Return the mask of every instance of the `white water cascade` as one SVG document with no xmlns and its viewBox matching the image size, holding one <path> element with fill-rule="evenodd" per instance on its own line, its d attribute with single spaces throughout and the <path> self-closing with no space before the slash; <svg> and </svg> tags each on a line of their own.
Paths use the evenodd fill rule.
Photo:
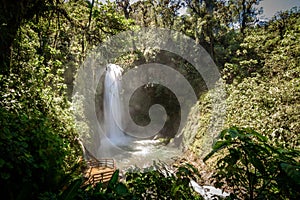
<svg viewBox="0 0 300 200">
<path fill-rule="evenodd" d="M 105 134 L 107 138 L 111 141 L 111 143 L 117 146 L 124 146 L 129 142 L 130 138 L 125 135 L 123 131 L 122 123 L 123 115 L 123 107 L 121 103 L 120 96 L 120 90 L 121 88 L 120 83 L 123 69 L 119 66 L 114 64 L 109 64 L 107 67 L 104 86 L 104 122 Z"/>
</svg>

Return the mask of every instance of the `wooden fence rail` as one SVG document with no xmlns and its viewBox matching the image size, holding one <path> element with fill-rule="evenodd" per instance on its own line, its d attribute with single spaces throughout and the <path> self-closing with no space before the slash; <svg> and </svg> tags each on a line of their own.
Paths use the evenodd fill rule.
<svg viewBox="0 0 300 200">
<path fill-rule="evenodd" d="M 116 169 L 116 167 L 114 159 L 98 159 L 96 160 L 95 159 L 87 161 L 88 166 L 88 170 L 86 171 L 86 175 L 88 179 L 87 181 L 91 184 L 95 185 L 96 183 L 101 182 L 105 182 L 109 181 Z"/>
<path fill-rule="evenodd" d="M 94 185 L 99 182 L 100 182 L 104 183 L 109 181 L 114 172 L 115 171 L 108 171 L 106 172 L 98 173 L 93 175 L 90 180 L 90 182 L 93 186 Z"/>
<path fill-rule="evenodd" d="M 115 163 L 114 159 L 100 159 L 96 160 L 93 160 L 87 161 L 87 164 L 91 167 L 106 167 L 110 168 L 115 169 Z"/>
</svg>

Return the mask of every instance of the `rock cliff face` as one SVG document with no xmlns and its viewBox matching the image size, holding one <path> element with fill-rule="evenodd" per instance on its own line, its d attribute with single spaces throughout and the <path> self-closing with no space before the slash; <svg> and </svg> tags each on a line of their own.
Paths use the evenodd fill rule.
<svg viewBox="0 0 300 200">
<path fill-rule="evenodd" d="M 179 125 L 178 121 L 180 120 L 180 109 L 179 104 L 175 96 L 171 91 L 164 87 L 156 85 L 150 85 L 137 89 L 132 98 L 130 102 L 130 112 L 133 119 L 137 124 L 146 126 L 149 122 L 150 124 L 149 111 L 151 106 L 157 104 L 158 104 L 164 107 L 167 113 L 166 122 L 163 128 L 156 137 L 161 138 L 170 138 L 174 137 L 177 132 Z"/>
</svg>

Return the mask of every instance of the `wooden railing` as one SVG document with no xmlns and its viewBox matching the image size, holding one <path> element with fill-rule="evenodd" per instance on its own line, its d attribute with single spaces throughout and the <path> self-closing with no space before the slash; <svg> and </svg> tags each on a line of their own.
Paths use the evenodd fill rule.
<svg viewBox="0 0 300 200">
<path fill-rule="evenodd" d="M 91 167 L 105 167 L 113 169 L 115 169 L 116 165 L 115 167 L 115 163 L 114 159 L 96 159 L 98 160 L 93 160 L 87 161 L 87 164 Z"/>
<path fill-rule="evenodd" d="M 87 180 L 90 184 L 94 185 L 99 182 L 108 182 L 115 171 L 116 169 L 116 167 L 114 159 L 96 159 L 98 160 L 92 159 L 94 160 L 87 161 L 88 167 L 88 180 Z"/>
<path fill-rule="evenodd" d="M 100 182 L 104 183 L 109 181 L 114 172 L 114 170 L 109 171 L 105 172 L 104 172 L 92 175 L 90 181 L 91 184 L 94 185 L 99 182 Z"/>
</svg>

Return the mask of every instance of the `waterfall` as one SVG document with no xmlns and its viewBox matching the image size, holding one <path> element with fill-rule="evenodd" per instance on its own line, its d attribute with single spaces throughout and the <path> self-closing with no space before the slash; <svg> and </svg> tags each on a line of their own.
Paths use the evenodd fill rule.
<svg viewBox="0 0 300 200">
<path fill-rule="evenodd" d="M 171 147 L 160 144 L 160 140 L 155 140 L 139 138 L 128 136 L 124 130 L 125 126 L 122 122 L 127 123 L 124 119 L 125 115 L 123 107 L 122 97 L 120 89 L 122 89 L 121 85 L 122 73 L 123 69 L 117 65 L 113 64 L 109 64 L 106 69 L 104 84 L 103 114 L 104 118 L 103 122 L 104 126 L 104 138 L 102 134 L 97 154 L 97 158 L 112 158 L 116 160 L 119 169 L 125 169 L 134 166 L 143 167 L 150 166 L 154 160 L 160 160 L 167 163 L 173 161 L 172 158 L 180 154 L 180 150 L 175 147 Z"/>
<path fill-rule="evenodd" d="M 119 66 L 114 64 L 108 64 L 105 77 L 104 88 L 104 118 L 105 134 L 109 141 L 113 144 L 117 146 L 122 145 L 120 146 L 126 145 L 128 141 L 128 137 L 124 134 L 122 126 L 123 112 L 123 108 L 122 103 L 120 97 L 121 82 L 122 74 L 123 69 Z"/>
</svg>

